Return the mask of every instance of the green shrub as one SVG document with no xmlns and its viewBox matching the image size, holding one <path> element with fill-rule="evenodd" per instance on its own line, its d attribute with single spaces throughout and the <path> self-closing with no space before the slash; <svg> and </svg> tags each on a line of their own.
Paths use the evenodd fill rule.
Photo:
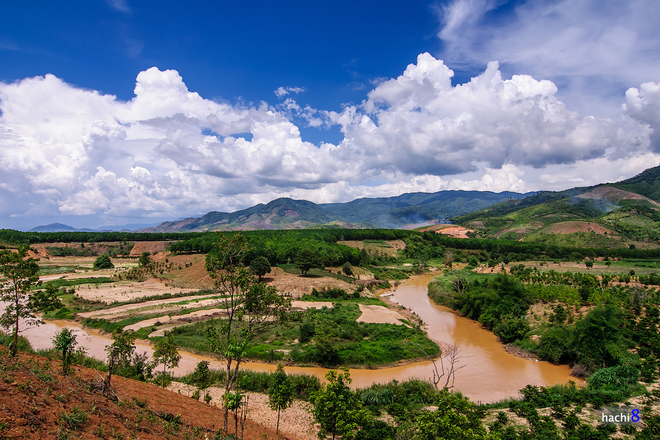
<svg viewBox="0 0 660 440">
<path fill-rule="evenodd" d="M 572 358 L 571 341 L 573 337 L 572 331 L 568 327 L 562 326 L 557 326 L 549 329 L 542 335 L 537 353 L 541 359 L 556 363 L 565 362 Z"/>
<path fill-rule="evenodd" d="M 69 412 L 63 412 L 60 416 L 59 421 L 70 428 L 75 430 L 80 428 L 88 422 L 89 417 L 85 411 L 75 405 Z"/>
</svg>

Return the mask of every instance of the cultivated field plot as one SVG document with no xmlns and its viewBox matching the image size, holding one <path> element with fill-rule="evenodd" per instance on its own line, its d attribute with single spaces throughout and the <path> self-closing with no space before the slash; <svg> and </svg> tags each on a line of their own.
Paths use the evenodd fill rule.
<svg viewBox="0 0 660 440">
<path fill-rule="evenodd" d="M 271 269 L 271 273 L 267 274 L 264 279 L 268 284 L 273 286 L 280 291 L 284 293 L 289 294 L 294 298 L 299 298 L 306 294 L 310 294 L 315 287 L 318 290 L 325 287 L 330 288 L 338 288 L 343 289 L 349 292 L 355 289 L 354 285 L 344 281 L 335 278 L 325 277 L 303 277 L 299 275 L 290 274 L 279 268 L 275 267 Z"/>
<path fill-rule="evenodd" d="M 124 305 L 107 309 L 78 313 L 78 317 L 87 318 L 119 319 L 124 317 L 157 313 L 161 313 L 166 314 L 194 308 L 208 307 L 214 305 L 223 303 L 225 300 L 220 296 L 215 294 L 196 296 L 180 297 L 164 299 Z"/>
<path fill-rule="evenodd" d="M 198 291 L 198 289 L 193 289 L 177 288 L 169 286 L 155 278 L 151 278 L 143 282 L 131 281 L 126 281 L 109 284 L 101 284 L 96 286 L 86 285 L 81 285 L 79 289 L 75 292 L 84 299 L 103 302 L 109 304 L 116 302 L 124 302 L 142 298 L 147 298 L 153 296 L 162 295 L 166 293 L 175 294 L 186 294 Z"/>
</svg>

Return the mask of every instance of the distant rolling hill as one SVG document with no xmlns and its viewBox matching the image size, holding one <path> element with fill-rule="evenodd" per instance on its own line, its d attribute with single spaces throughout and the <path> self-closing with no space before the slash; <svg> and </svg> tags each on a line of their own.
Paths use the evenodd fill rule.
<svg viewBox="0 0 660 440">
<path fill-rule="evenodd" d="M 119 231 L 133 231 L 153 226 L 153 224 L 129 224 L 118 226 L 103 226 L 96 229 L 82 228 L 78 229 L 65 224 L 57 223 L 52 223 L 47 225 L 38 226 L 28 231 L 29 232 L 96 232 Z"/>
<path fill-rule="evenodd" d="M 570 189 L 558 192 L 542 192 L 527 198 L 498 203 L 479 211 L 454 217 L 452 222 L 475 229 L 477 236 L 581 247 L 660 247 L 660 167 L 654 167 L 632 178 L 617 182 Z"/>
<path fill-rule="evenodd" d="M 160 232 L 226 230 L 283 229 L 318 227 L 340 227 L 349 228 L 368 227 L 397 228 L 407 224 L 446 219 L 451 216 L 467 213 L 506 200 L 525 197 L 524 194 L 509 192 L 498 193 L 473 191 L 442 191 L 435 193 L 414 193 L 388 198 L 368 198 L 358 199 L 348 203 L 316 204 L 312 202 L 287 198 L 276 199 L 267 204 L 259 204 L 250 208 L 232 213 L 210 212 L 200 217 L 164 223 L 154 227 L 141 230 L 145 232 Z"/>
<path fill-rule="evenodd" d="M 267 204 L 259 204 L 250 208 L 232 213 L 216 212 L 210 212 L 198 218 L 190 218 L 178 221 L 166 222 L 151 228 L 143 229 L 142 232 L 161 232 L 223 230 L 287 229 L 305 228 L 316 225 L 329 224 L 336 220 L 317 204 L 308 201 L 285 198 L 279 198 Z"/>
<path fill-rule="evenodd" d="M 38 226 L 28 231 L 29 232 L 80 232 L 78 231 L 87 232 L 93 232 L 93 229 L 78 229 L 64 224 L 58 223 L 53 223 L 46 225 Z"/>
</svg>

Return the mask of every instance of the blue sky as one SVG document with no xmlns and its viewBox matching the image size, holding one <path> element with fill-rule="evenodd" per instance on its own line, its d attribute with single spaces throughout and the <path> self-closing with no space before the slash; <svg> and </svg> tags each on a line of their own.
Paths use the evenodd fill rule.
<svg viewBox="0 0 660 440">
<path fill-rule="evenodd" d="M 629 177 L 660 162 L 660 139 L 653 130 L 660 125 L 660 33 L 655 22 L 660 6 L 655 0 L 609 1 L 582 0 L 530 1 L 480 0 L 408 1 L 157 2 L 124 0 L 87 0 L 66 2 L 24 1 L 4 5 L 0 39 L 0 227 L 25 229 L 56 221 L 79 227 L 158 222 L 218 210 L 231 211 L 285 196 L 321 202 L 339 202 L 365 197 L 447 189 L 514 190 L 560 189 Z"/>
</svg>

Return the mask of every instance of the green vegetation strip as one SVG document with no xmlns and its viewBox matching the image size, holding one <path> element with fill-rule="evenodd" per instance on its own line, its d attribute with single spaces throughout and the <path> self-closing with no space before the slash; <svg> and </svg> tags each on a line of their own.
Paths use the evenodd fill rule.
<svg viewBox="0 0 660 440">
<path fill-rule="evenodd" d="M 248 350 L 248 358 L 267 361 L 286 360 L 301 364 L 319 364 L 325 366 L 374 366 L 423 357 L 426 353 L 434 355 L 440 352 L 438 346 L 419 329 L 412 329 L 402 325 L 361 323 L 355 321 L 361 314 L 357 304 L 346 304 L 334 303 L 334 307 L 320 310 L 310 309 L 302 313 L 291 313 L 286 323 L 275 325 L 256 337 L 253 344 Z M 223 320 L 215 319 L 173 329 L 172 333 L 178 346 L 202 352 L 209 352 L 206 335 L 210 327 L 221 325 Z"/>
<path fill-rule="evenodd" d="M 66 279 L 62 278 L 50 281 L 43 282 L 40 286 L 33 286 L 33 288 L 44 288 L 51 285 L 57 288 L 75 286 L 87 284 L 94 285 L 112 283 L 117 282 L 109 277 L 88 277 L 86 278 L 82 278 Z"/>
</svg>

